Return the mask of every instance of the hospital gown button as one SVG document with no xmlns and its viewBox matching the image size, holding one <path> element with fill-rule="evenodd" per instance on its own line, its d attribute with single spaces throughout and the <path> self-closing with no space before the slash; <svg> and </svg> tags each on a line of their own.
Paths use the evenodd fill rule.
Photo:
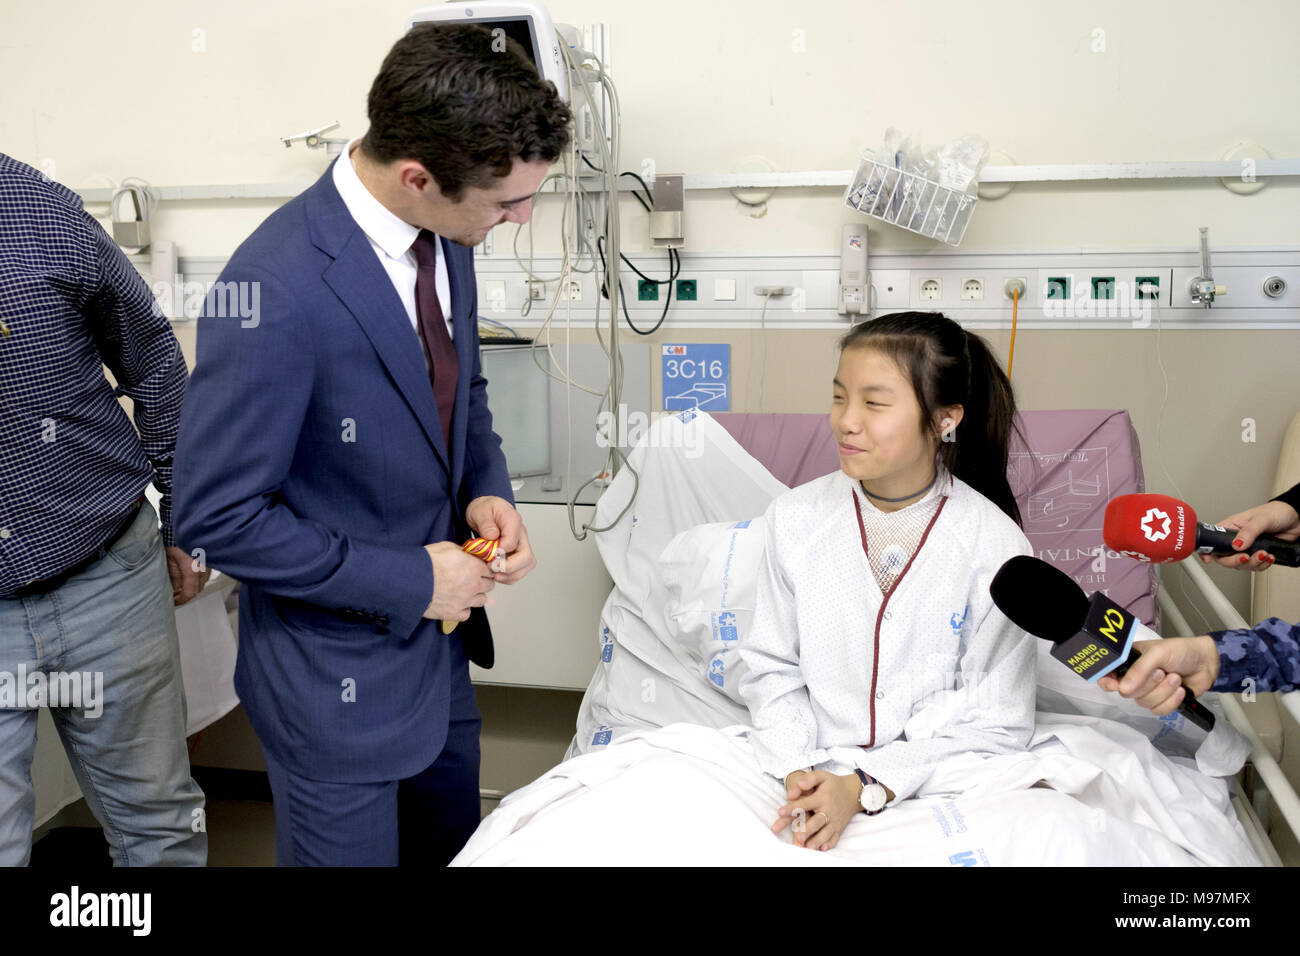
<svg viewBox="0 0 1300 956">
<path fill-rule="evenodd" d="M 883 615 L 884 619 L 888 620 L 892 618 L 891 617 L 892 612 L 886 610 Z"/>
</svg>

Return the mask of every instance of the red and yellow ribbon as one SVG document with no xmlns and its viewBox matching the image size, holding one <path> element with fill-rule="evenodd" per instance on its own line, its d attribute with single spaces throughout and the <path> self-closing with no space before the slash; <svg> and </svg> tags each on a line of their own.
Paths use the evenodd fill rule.
<svg viewBox="0 0 1300 956">
<path fill-rule="evenodd" d="M 500 547 L 500 541 L 495 539 L 491 540 L 480 537 L 468 539 L 462 546 L 462 550 L 469 555 L 477 557 L 490 565 L 497 559 Z M 454 620 L 442 620 L 441 625 L 442 632 L 446 635 L 451 633 L 455 628 L 458 622 Z"/>
</svg>

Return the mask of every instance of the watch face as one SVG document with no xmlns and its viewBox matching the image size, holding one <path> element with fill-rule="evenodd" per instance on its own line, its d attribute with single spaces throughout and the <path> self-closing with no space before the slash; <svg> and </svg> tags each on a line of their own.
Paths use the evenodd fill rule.
<svg viewBox="0 0 1300 956">
<path fill-rule="evenodd" d="M 883 808 L 887 801 L 887 796 L 883 786 L 878 783 L 868 785 L 862 790 L 861 801 L 864 810 L 873 813 Z"/>
</svg>

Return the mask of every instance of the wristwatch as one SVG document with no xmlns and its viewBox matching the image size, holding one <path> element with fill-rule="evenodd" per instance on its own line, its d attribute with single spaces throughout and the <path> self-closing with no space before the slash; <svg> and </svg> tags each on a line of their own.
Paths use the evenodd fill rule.
<svg viewBox="0 0 1300 956">
<path fill-rule="evenodd" d="M 860 801 L 863 811 L 868 815 L 876 815 L 884 809 L 888 799 L 885 787 L 861 769 L 855 770 L 863 786 L 860 797 Z"/>
</svg>

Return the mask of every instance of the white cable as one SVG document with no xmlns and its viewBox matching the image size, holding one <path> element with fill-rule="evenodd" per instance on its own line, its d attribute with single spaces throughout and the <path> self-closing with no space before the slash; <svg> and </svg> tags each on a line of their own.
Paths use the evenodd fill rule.
<svg viewBox="0 0 1300 956">
<path fill-rule="evenodd" d="M 1162 340 L 1162 312 L 1157 299 L 1156 304 L 1153 308 L 1157 315 L 1156 334 L 1156 352 L 1158 364 L 1162 374 L 1163 382 L 1163 396 L 1157 422 L 1157 453 L 1160 459 L 1161 470 L 1180 499 L 1186 500 L 1185 496 L 1167 469 L 1162 446 L 1162 433 L 1164 417 L 1169 395 L 1169 377 L 1163 360 L 1161 344 Z"/>
<path fill-rule="evenodd" d="M 113 193 L 109 203 L 110 219 L 114 223 L 135 222 L 149 223 L 158 203 L 158 192 L 149 183 L 137 177 L 125 177 Z M 124 220 L 119 215 L 119 204 L 122 198 L 128 196 L 132 198 L 136 214 Z M 148 246 L 148 242 L 139 246 L 123 246 L 132 254 L 138 253 Z"/>
<path fill-rule="evenodd" d="M 605 130 L 598 117 L 597 143 L 601 156 L 601 168 L 605 176 L 605 227 L 608 250 L 604 284 L 609 298 L 610 341 L 608 347 L 609 385 L 606 396 L 612 412 L 613 435 L 601 474 L 616 475 L 621 463 L 631 468 L 636 484 L 626 507 L 604 528 L 596 528 L 587 523 L 578 531 L 574 513 L 577 498 L 585 488 L 596 480 L 595 476 L 573 489 L 567 503 L 571 531 L 578 540 L 584 540 L 588 531 L 602 531 L 616 524 L 631 507 L 639 487 L 639 477 L 627 462 L 626 456 L 618 446 L 618 422 L 621 415 L 621 393 L 622 363 L 618 345 L 620 294 L 619 275 L 621 266 L 620 227 L 617 161 L 620 146 L 621 116 L 616 88 L 598 59 L 589 56 L 596 64 L 597 77 L 609 97 L 612 129 L 609 144 L 605 138 Z M 589 103 L 595 103 L 589 79 L 583 70 L 575 67 L 567 49 L 562 47 L 570 72 L 581 81 Z"/>
<path fill-rule="evenodd" d="M 761 412 L 767 360 L 767 347 L 765 335 L 765 315 L 767 306 L 774 292 L 770 290 L 764 293 L 764 299 L 760 314 L 760 338 L 762 342 L 762 368 L 759 378 L 758 393 L 759 399 L 756 410 Z M 749 364 L 750 368 L 747 380 L 748 389 L 752 389 L 755 369 L 753 333 L 751 329 L 750 335 Z M 745 401 L 749 401 L 748 395 Z"/>
<path fill-rule="evenodd" d="M 1163 393 L 1157 421 L 1156 449 L 1161 471 L 1178 498 L 1185 501 L 1186 497 L 1168 470 L 1163 449 L 1163 425 L 1169 398 L 1169 377 L 1163 358 L 1162 349 L 1163 313 L 1158 300 L 1154 300 L 1153 310 L 1156 314 L 1156 336 L 1155 347 L 1158 366 L 1162 374 Z M 1201 608 L 1196 599 L 1187 589 L 1188 574 L 1179 572 L 1178 577 L 1180 592 L 1207 630 L 1211 617 Z"/>
</svg>

